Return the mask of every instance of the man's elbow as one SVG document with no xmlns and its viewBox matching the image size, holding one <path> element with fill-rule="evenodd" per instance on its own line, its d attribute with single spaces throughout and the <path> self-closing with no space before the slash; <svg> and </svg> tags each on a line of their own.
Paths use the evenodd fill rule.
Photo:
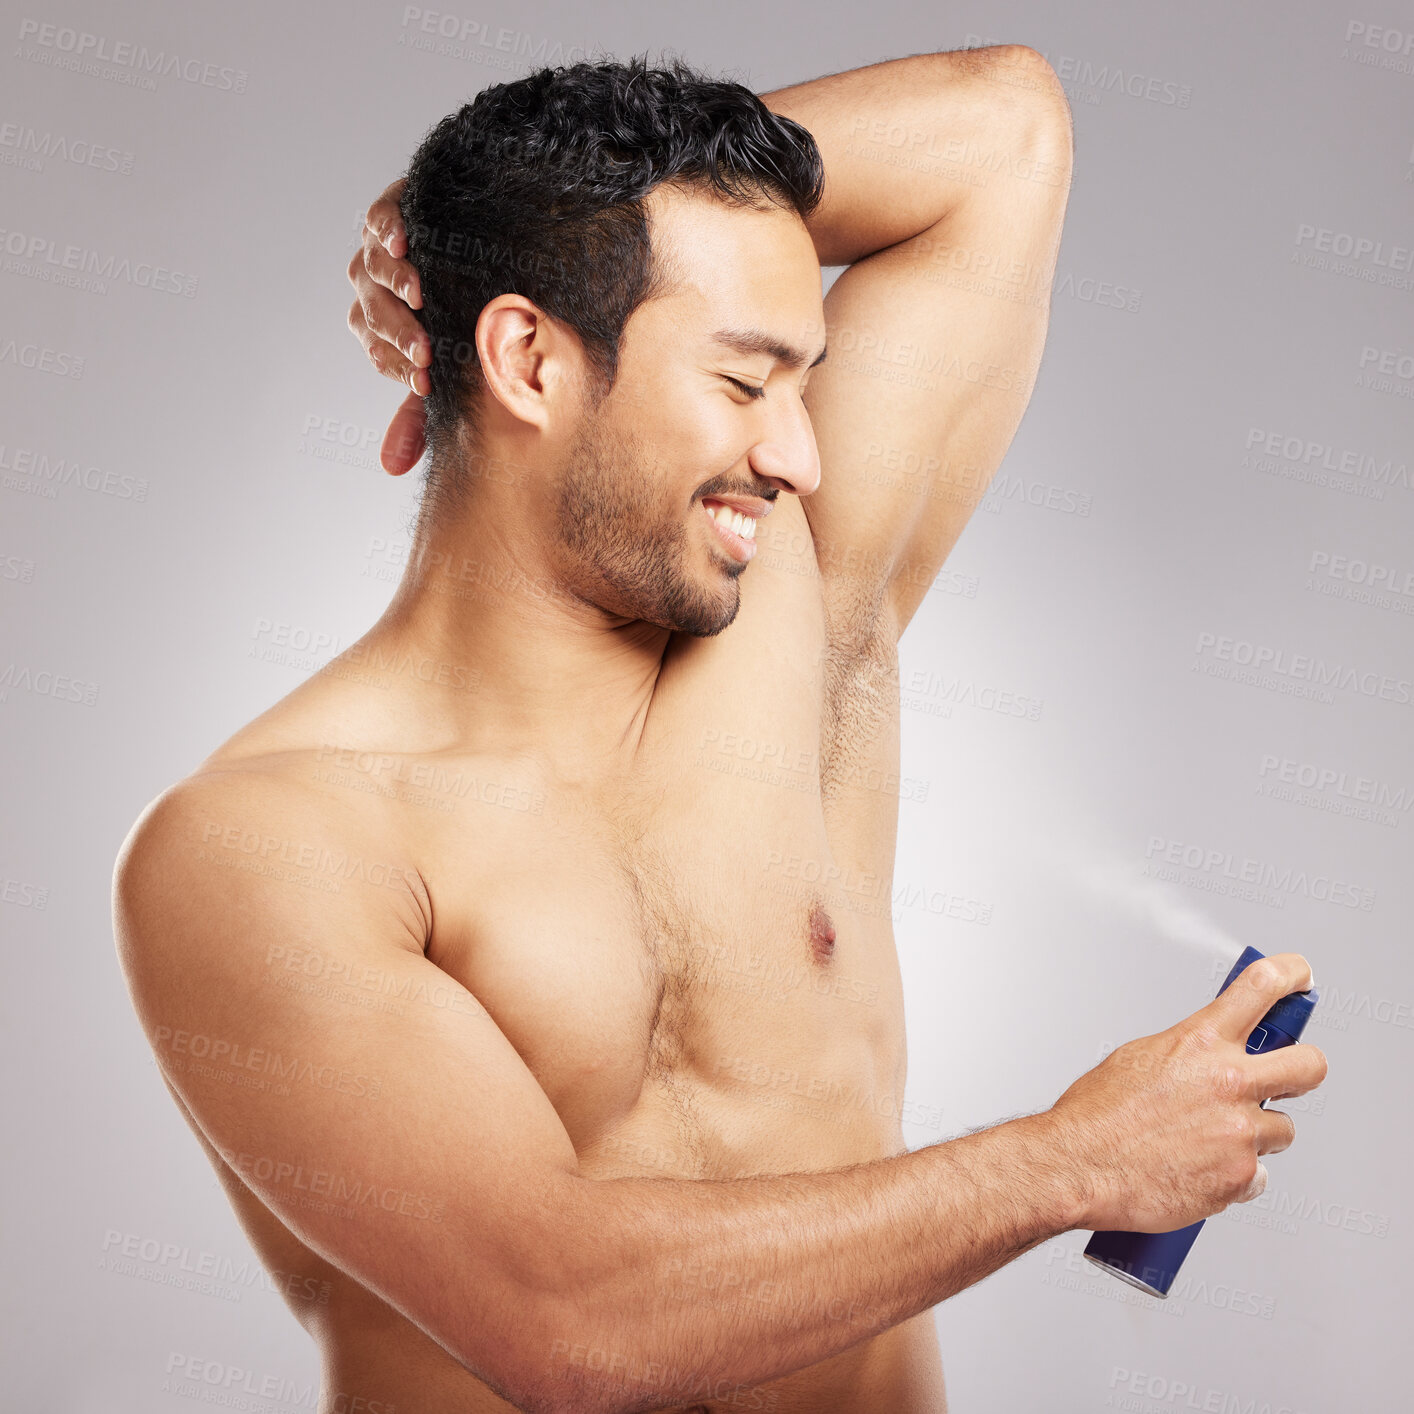
<svg viewBox="0 0 1414 1414">
<path fill-rule="evenodd" d="M 501 1379 L 490 1379 L 483 1373 L 478 1376 L 493 1387 L 495 1392 L 525 1414 L 632 1414 L 659 1406 L 643 1400 L 648 1391 L 635 1392 L 626 1385 L 631 1358 L 608 1351 L 586 1334 L 567 1334 L 556 1338 L 536 1355 L 507 1362 Z"/>
<path fill-rule="evenodd" d="M 1016 111 L 1036 139 L 1047 141 L 1058 160 L 1063 157 L 1067 165 L 1073 153 L 1073 122 L 1070 104 L 1059 76 L 1044 55 L 1027 45 L 1007 43 L 985 51 L 991 56 L 986 75 L 992 82 L 1007 85 Z"/>
<path fill-rule="evenodd" d="M 595 1229 L 579 1221 L 545 1224 L 542 1240 L 534 1243 L 522 1233 L 514 1255 L 508 1254 L 507 1281 L 493 1308 L 500 1318 L 488 1323 L 483 1313 L 452 1349 L 462 1365 L 526 1414 L 623 1414 L 646 1406 L 636 1402 L 626 1376 L 643 1361 L 639 1351 L 627 1349 L 621 1327 L 612 1335 L 615 1302 L 605 1289 L 611 1259 L 595 1242 L 582 1240 Z M 564 1217 L 575 1205 L 569 1200 Z"/>
<path fill-rule="evenodd" d="M 532 1293 L 522 1288 L 507 1294 L 503 1307 L 506 1317 L 499 1332 L 489 1333 L 483 1324 L 449 1347 L 461 1366 L 524 1414 L 609 1414 L 611 1407 L 585 1388 L 584 1377 L 605 1363 L 588 1328 L 588 1303 L 576 1302 L 563 1293 Z"/>
</svg>

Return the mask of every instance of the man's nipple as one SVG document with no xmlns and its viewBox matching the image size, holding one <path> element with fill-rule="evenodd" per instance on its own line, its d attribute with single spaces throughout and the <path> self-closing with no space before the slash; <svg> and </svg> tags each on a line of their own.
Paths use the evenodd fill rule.
<svg viewBox="0 0 1414 1414">
<path fill-rule="evenodd" d="M 833 955 L 836 939 L 835 927 L 829 915 L 820 904 L 816 903 L 812 908 L 810 916 L 810 940 L 812 959 L 817 964 L 822 965 L 828 962 Z"/>
</svg>

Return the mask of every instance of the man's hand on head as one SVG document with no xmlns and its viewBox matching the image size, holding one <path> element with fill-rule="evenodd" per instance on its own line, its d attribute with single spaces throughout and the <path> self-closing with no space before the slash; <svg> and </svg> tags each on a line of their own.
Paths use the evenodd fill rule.
<svg viewBox="0 0 1414 1414">
<path fill-rule="evenodd" d="M 401 475 L 417 464 L 425 447 L 423 398 L 430 390 L 430 339 L 412 311 L 421 307 L 420 282 L 415 268 L 406 258 L 408 241 L 398 202 L 406 183 L 399 178 L 368 208 L 361 245 L 350 261 L 348 275 L 356 293 L 347 321 L 377 371 L 413 389 L 389 423 L 380 452 L 381 465 L 391 475 Z"/>
</svg>

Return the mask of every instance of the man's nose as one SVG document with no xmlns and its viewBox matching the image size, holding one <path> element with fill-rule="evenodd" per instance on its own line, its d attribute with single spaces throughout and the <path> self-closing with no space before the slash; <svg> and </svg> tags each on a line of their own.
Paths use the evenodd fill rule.
<svg viewBox="0 0 1414 1414">
<path fill-rule="evenodd" d="M 769 410 L 770 419 L 762 437 L 752 446 L 748 454 L 750 465 L 757 475 L 798 496 L 808 496 L 818 488 L 822 476 L 817 443 L 807 410 L 799 398 L 792 395 L 782 406 Z"/>
</svg>

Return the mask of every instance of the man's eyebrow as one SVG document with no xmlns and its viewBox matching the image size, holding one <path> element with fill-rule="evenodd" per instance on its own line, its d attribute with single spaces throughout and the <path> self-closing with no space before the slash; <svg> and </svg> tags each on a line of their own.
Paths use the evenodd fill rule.
<svg viewBox="0 0 1414 1414">
<path fill-rule="evenodd" d="M 819 352 L 812 360 L 809 354 L 762 331 L 753 329 L 722 329 L 711 335 L 712 340 L 746 354 L 765 354 L 792 368 L 814 367 L 826 358 L 826 348 L 822 345 Z"/>
</svg>

